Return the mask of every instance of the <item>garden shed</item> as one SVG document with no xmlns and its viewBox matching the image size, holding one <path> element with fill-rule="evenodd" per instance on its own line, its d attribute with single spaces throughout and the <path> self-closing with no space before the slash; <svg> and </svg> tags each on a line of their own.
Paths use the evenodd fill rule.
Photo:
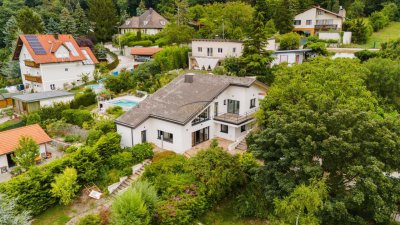
<svg viewBox="0 0 400 225">
<path fill-rule="evenodd" d="M 74 94 L 70 92 L 62 91 L 49 91 L 45 92 L 33 93 L 12 96 L 12 98 L 14 101 L 14 109 L 17 113 L 21 114 L 25 113 L 29 113 L 37 111 L 42 107 L 46 106 L 50 106 L 56 103 L 65 102 L 63 103 L 71 102 L 74 98 Z"/>
</svg>

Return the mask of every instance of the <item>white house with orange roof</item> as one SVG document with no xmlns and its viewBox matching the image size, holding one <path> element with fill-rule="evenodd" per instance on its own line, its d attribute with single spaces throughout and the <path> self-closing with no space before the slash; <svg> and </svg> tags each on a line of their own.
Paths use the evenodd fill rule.
<svg viewBox="0 0 400 225">
<path fill-rule="evenodd" d="M 321 31 L 341 31 L 343 23 L 345 20 L 346 13 L 345 9 L 341 7 L 338 13 L 332 12 L 318 6 L 315 6 L 301 13 L 297 14 L 294 18 L 294 31 L 296 32 L 303 33 L 307 35 L 313 35 Z"/>
<path fill-rule="evenodd" d="M 57 35 L 40 35 L 20 35 L 13 56 L 13 60 L 19 60 L 23 83 L 27 91 L 39 92 L 64 89 L 74 83 L 81 84 L 83 74 L 89 75 L 89 80 L 92 80 L 92 75 L 95 69 L 95 65 L 98 61 L 89 47 L 79 47 L 72 35 L 67 35 L 63 34 Z"/>
<path fill-rule="evenodd" d="M 47 150 L 47 146 L 52 140 L 46 133 L 38 124 L 33 124 L 35 125 L 31 125 L 0 132 L 0 174 L 8 172 L 10 168 L 16 165 L 12 158 L 13 153 L 19 144 L 19 140 L 23 137 L 30 137 L 39 145 L 40 157 L 46 157 Z"/>
</svg>

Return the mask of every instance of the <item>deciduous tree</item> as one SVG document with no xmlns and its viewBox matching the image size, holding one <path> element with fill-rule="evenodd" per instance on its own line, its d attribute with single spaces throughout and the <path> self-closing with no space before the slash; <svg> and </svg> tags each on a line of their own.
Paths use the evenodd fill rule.
<svg viewBox="0 0 400 225">
<path fill-rule="evenodd" d="M 52 190 L 51 188 L 51 193 L 56 197 L 60 198 L 60 202 L 65 205 L 67 205 L 71 203 L 76 195 L 77 191 L 79 190 L 79 186 L 77 182 L 77 171 L 73 168 L 71 168 L 67 167 L 62 174 L 55 176 L 55 181 L 51 184 Z"/>
<path fill-rule="evenodd" d="M 14 152 L 13 160 L 19 165 L 26 170 L 27 170 L 32 166 L 35 164 L 35 158 L 39 156 L 39 147 L 37 143 L 30 137 L 22 137 L 19 141 L 19 145 L 17 147 Z"/>
</svg>

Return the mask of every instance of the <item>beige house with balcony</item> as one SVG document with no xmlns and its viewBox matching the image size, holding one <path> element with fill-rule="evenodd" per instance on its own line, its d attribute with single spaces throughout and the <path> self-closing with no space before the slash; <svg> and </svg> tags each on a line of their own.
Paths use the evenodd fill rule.
<svg viewBox="0 0 400 225">
<path fill-rule="evenodd" d="M 294 31 L 300 33 L 308 35 L 313 35 L 321 31 L 341 31 L 344 20 L 345 22 L 346 11 L 341 7 L 338 13 L 335 13 L 317 6 L 314 7 L 303 12 L 295 16 L 294 21 Z"/>
<path fill-rule="evenodd" d="M 90 81 L 95 68 L 95 64 L 99 63 L 89 47 L 80 47 L 75 40 L 72 35 L 39 35 L 20 35 L 14 52 L 13 59 L 19 61 L 22 79 L 26 91 L 40 92 L 65 89 L 65 87 L 75 84 L 80 84 L 83 75 L 88 75 Z"/>
<path fill-rule="evenodd" d="M 135 16 L 128 19 L 120 26 L 118 27 L 120 35 L 121 34 L 123 34 L 131 32 L 135 32 L 135 33 L 139 31 L 144 34 L 153 35 L 157 34 L 159 32 L 168 24 L 168 20 L 167 20 L 162 16 L 154 10 L 151 8 L 147 10 L 140 16 Z"/>
</svg>

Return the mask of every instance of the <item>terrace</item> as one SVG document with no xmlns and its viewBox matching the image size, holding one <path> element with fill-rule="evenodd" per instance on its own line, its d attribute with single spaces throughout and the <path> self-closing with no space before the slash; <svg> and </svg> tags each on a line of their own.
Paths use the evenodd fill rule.
<svg viewBox="0 0 400 225">
<path fill-rule="evenodd" d="M 258 110 L 258 108 L 254 108 L 250 110 L 243 114 L 228 113 L 224 113 L 216 116 L 215 115 L 214 120 L 222 122 L 225 122 L 230 124 L 239 125 L 254 119 L 254 115 Z"/>
</svg>

